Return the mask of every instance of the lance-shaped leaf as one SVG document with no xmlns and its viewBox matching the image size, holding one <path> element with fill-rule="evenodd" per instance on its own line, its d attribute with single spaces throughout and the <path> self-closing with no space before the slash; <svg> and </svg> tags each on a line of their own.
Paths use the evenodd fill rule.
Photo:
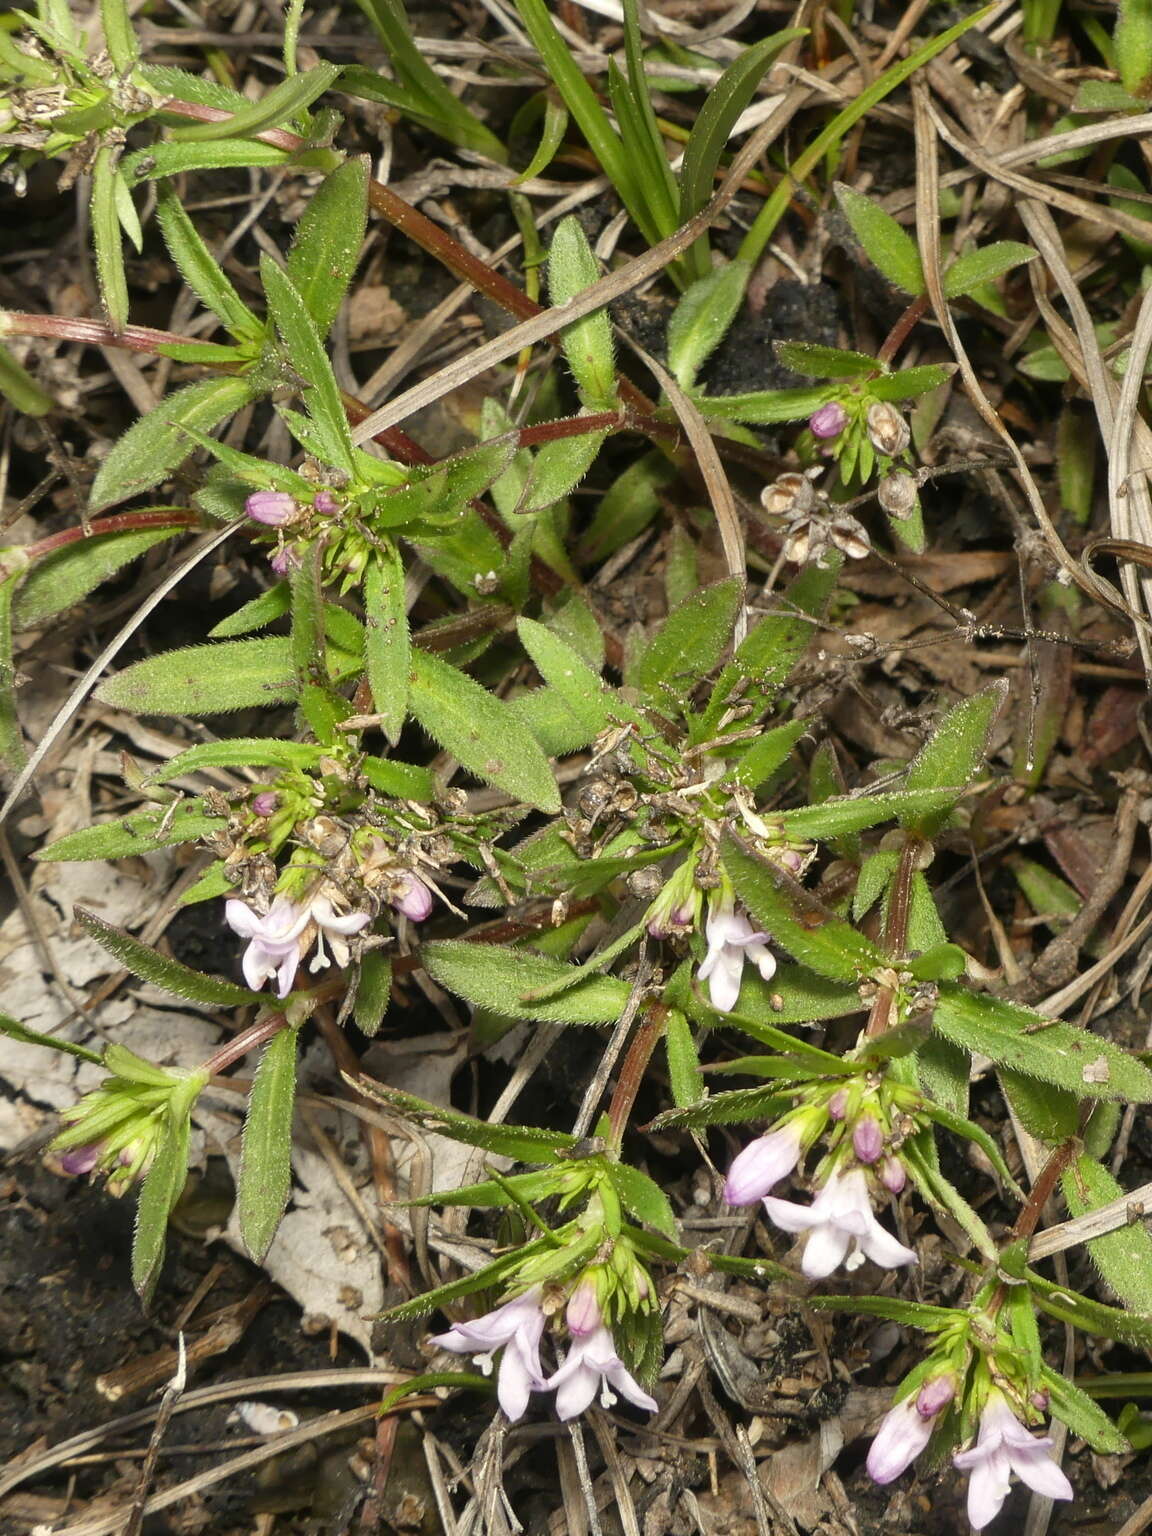
<svg viewBox="0 0 1152 1536">
<path fill-rule="evenodd" d="M 1146 1350 L 1152 1345 L 1152 1316 L 1132 1310 L 1124 1310 L 1113 1307 L 1046 1279 L 1033 1270 L 1025 1269 L 1023 1273 L 1039 1307 L 1049 1315 L 1084 1332 L 1121 1341 L 1139 1344 Z"/>
<path fill-rule="evenodd" d="M 264 335 L 264 325 L 240 297 L 213 254 L 205 244 L 171 183 L 162 181 L 157 191 L 157 219 L 169 251 L 183 279 L 205 306 L 216 316 L 231 335 L 239 340 L 257 341 Z"/>
<path fill-rule="evenodd" d="M 225 713 L 240 709 L 288 702 L 294 699 L 298 688 L 289 638 L 273 637 L 182 648 L 137 662 L 101 685 L 96 694 L 102 702 L 135 714 L 190 715 Z"/>
<path fill-rule="evenodd" d="M 775 352 L 778 360 L 791 370 L 806 377 L 821 379 L 870 379 L 881 370 L 876 358 L 866 354 L 802 341 L 775 343 Z"/>
<path fill-rule="evenodd" d="M 451 940 L 425 945 L 420 953 L 428 973 L 441 985 L 475 1006 L 487 1008 L 502 1016 L 544 1022 L 595 1024 L 617 1021 L 629 1001 L 630 989 L 624 981 L 598 974 L 590 975 L 582 969 L 530 951 Z M 562 993 L 536 1000 L 534 995 L 546 991 L 555 994 L 556 985 L 571 976 L 573 985 Z"/>
<path fill-rule="evenodd" d="M 285 1209 L 291 1190 L 292 1121 L 296 1083 L 297 1028 L 286 1028 L 272 1038 L 263 1052 L 249 1097 L 237 1191 L 237 1213 L 241 1236 L 250 1255 L 258 1264 L 266 1254 Z"/>
<path fill-rule="evenodd" d="M 677 1239 L 677 1226 L 672 1206 L 667 1196 L 652 1179 L 637 1169 L 623 1163 L 608 1163 L 608 1176 L 625 1210 L 635 1219 L 661 1233 L 672 1241 Z"/>
<path fill-rule="evenodd" d="M 782 963 L 777 969 L 770 982 L 764 982 L 757 973 L 745 968 L 738 1013 L 732 1015 L 732 1022 L 759 1039 L 766 1040 L 764 1032 L 777 1026 L 843 1017 L 867 1009 L 856 986 L 830 981 L 801 966 Z"/>
<path fill-rule="evenodd" d="M 495 1155 L 508 1157 L 517 1162 L 547 1164 L 555 1161 L 557 1153 L 575 1146 L 575 1138 L 568 1133 L 536 1127 L 491 1124 L 445 1106 L 437 1105 L 370 1079 L 361 1077 L 353 1080 L 355 1087 L 369 1097 L 427 1129 L 437 1131 L 467 1145 L 477 1146 Z M 432 1194 L 424 1203 L 435 1203 L 442 1195 Z"/>
<path fill-rule="evenodd" d="M 947 1212 L 967 1234 L 977 1249 L 987 1259 L 994 1262 L 997 1257 L 997 1247 L 984 1222 L 942 1171 L 933 1134 L 930 1128 L 924 1127 L 905 1142 L 900 1153 L 901 1161 L 926 1200 Z"/>
<path fill-rule="evenodd" d="M 997 242 L 965 252 L 953 261 L 942 276 L 946 297 L 956 298 L 972 292 L 999 277 L 1012 268 L 1033 261 L 1038 254 L 1033 248 L 1015 241 L 1006 240 Z"/>
<path fill-rule="evenodd" d="M 224 818 L 209 813 L 201 799 L 194 799 L 171 805 L 153 807 L 82 829 L 58 839 L 35 855 L 38 861 L 49 862 L 101 859 L 113 860 L 141 854 L 206 837 L 223 829 L 226 823 Z"/>
<path fill-rule="evenodd" d="M 1067 1425 L 1073 1434 L 1086 1441 L 1098 1452 L 1104 1454 L 1123 1454 L 1131 1449 L 1129 1441 L 1108 1416 L 1087 1394 L 1064 1376 L 1041 1363 L 1040 1379 L 1051 1400 L 1051 1409 L 1054 1416 Z"/>
<path fill-rule="evenodd" d="M 951 787 L 960 792 L 977 773 L 985 760 L 990 731 L 1003 705 L 1008 689 L 1007 680 L 998 680 L 989 687 L 970 697 L 951 709 L 910 764 L 904 781 L 909 791 Z M 902 825 L 916 836 L 927 839 L 939 832 L 947 817 L 947 810 L 926 810 L 920 813 L 912 806 L 896 813 Z"/>
<path fill-rule="evenodd" d="M 553 814 L 560 810 L 560 796 L 546 757 L 529 730 L 518 720 L 508 705 L 470 678 L 437 657 L 416 650 L 412 654 L 410 711 L 427 732 L 458 759 L 465 769 L 535 808 Z"/>
<path fill-rule="evenodd" d="M 918 248 L 912 236 L 876 202 L 842 183 L 836 183 L 834 188 L 840 208 L 868 257 L 890 282 L 913 297 L 925 292 L 923 268 Z"/>
<path fill-rule="evenodd" d="M 792 1105 L 792 1090 L 781 1090 L 777 1085 L 767 1086 L 716 1093 L 695 1104 L 663 1112 L 651 1122 L 652 1129 L 702 1129 L 716 1125 L 734 1125 L 753 1121 L 770 1122 Z"/>
<path fill-rule="evenodd" d="M 605 685 L 599 675 L 558 634 L 533 620 L 522 617 L 516 626 L 522 643 L 546 683 L 555 690 L 586 732 L 589 743 L 610 724 L 640 719 L 636 711 Z"/>
<path fill-rule="evenodd" d="M 882 952 L 854 928 L 821 906 L 814 897 L 789 876 L 748 849 L 741 841 L 729 834 L 722 846 L 722 862 L 740 897 L 757 924 L 793 955 L 797 961 L 831 981 L 852 982 L 886 964 Z"/>
<path fill-rule="evenodd" d="M 92 170 L 91 225 L 100 293 L 112 329 L 119 333 L 127 321 L 129 299 L 124 264 L 118 203 L 119 170 L 117 166 L 118 150 L 105 143 L 98 149 Z"/>
<path fill-rule="evenodd" d="M 682 713 L 685 699 L 698 682 L 719 663 L 731 641 L 735 622 L 743 597 L 743 584 L 738 577 L 730 577 L 692 594 L 669 613 L 663 624 L 627 670 L 626 681 L 658 707 L 677 706 L 676 713 Z"/>
<path fill-rule="evenodd" d="M 188 457 L 194 443 L 184 428 L 191 427 L 206 433 L 247 404 L 252 397 L 252 388 L 244 378 L 225 377 L 206 380 L 175 392 L 118 439 L 97 472 L 91 492 L 90 511 L 96 513 L 157 484 Z"/>
<path fill-rule="evenodd" d="M 387 1011 L 391 995 L 392 961 L 378 951 L 368 951 L 361 958 L 356 983 L 353 1014 L 357 1028 L 368 1038 L 374 1038 L 379 1031 Z"/>
<path fill-rule="evenodd" d="M 326 462 L 352 476 L 357 475 L 357 459 L 340 391 L 320 334 L 292 280 L 273 260 L 266 256 L 261 261 L 261 277 L 270 312 L 284 343 L 286 361 L 304 383 L 304 402 L 316 432 L 321 455 Z"/>
<path fill-rule="evenodd" d="M 175 756 L 149 774 L 147 784 L 160 784 L 213 767 L 265 767 L 306 769 L 315 765 L 321 756 L 321 748 L 317 745 L 270 738 L 235 738 L 228 740 L 200 743 Z"/>
<path fill-rule="evenodd" d="M 181 143 L 195 143 L 252 136 L 270 127 L 285 125 L 310 105 L 334 83 L 341 71 L 340 65 L 319 63 L 310 70 L 290 76 L 264 94 L 256 102 L 248 102 L 229 119 L 181 126 L 172 130 L 172 140 Z"/>
<path fill-rule="evenodd" d="M 319 336 L 326 336 L 334 322 L 355 269 L 364 238 L 367 216 L 368 165 L 366 158 L 360 157 L 346 160 L 329 175 L 314 194 L 298 224 L 287 260 L 287 271 L 313 321 Z"/>
<path fill-rule="evenodd" d="M 1141 1223 L 1135 1222 L 1089 1240 L 1087 1246 L 1090 1257 L 1105 1281 L 1126 1306 L 1146 1314 L 1152 1314 L 1152 1236 Z M 1072 1217 L 1080 1216 L 1124 1197 L 1125 1191 L 1113 1175 L 1095 1158 L 1084 1152 L 1065 1172 L 1062 1178 L 1062 1189 Z"/>
<path fill-rule="evenodd" d="M 47 1035 L 29 1028 L 5 1014 L 0 1014 L 0 1033 L 21 1044 L 33 1045 L 71 1055 L 80 1060 L 96 1065 L 103 1064 L 102 1054 L 81 1044 L 53 1035 Z"/>
<path fill-rule="evenodd" d="M 665 1034 L 665 1045 L 670 1087 L 674 1104 L 680 1109 L 699 1102 L 704 1097 L 704 1084 L 697 1050 L 688 1019 L 677 1008 L 668 1011 Z"/>
<path fill-rule="evenodd" d="M 887 1319 L 931 1333 L 941 1332 L 957 1326 L 967 1316 L 963 1311 L 891 1297 L 848 1295 L 810 1297 L 805 1304 L 821 1310 L 855 1312 Z"/>
<path fill-rule="evenodd" d="M 606 310 L 601 309 L 564 328 L 560 334 L 562 348 L 577 385 L 582 404 L 590 410 L 611 410 L 616 402 L 615 367 L 611 322 Z M 559 308 L 598 280 L 601 272 L 576 215 L 569 215 L 558 224 L 549 249 L 548 268 L 549 297 L 553 307 Z"/>
<path fill-rule="evenodd" d="M 32 628 L 81 601 L 89 593 L 124 566 L 158 544 L 189 531 L 186 519 L 178 522 L 103 534 L 76 540 L 53 551 L 38 561 L 27 571 L 16 593 L 12 609 L 13 626 L 17 631 Z"/>
<path fill-rule="evenodd" d="M 888 820 L 930 816 L 934 813 L 946 814 L 956 799 L 955 791 L 932 788 L 883 792 L 851 798 L 825 800 L 818 805 L 806 806 L 783 812 L 773 819 L 791 836 L 827 840 L 866 828 Z"/>
<path fill-rule="evenodd" d="M 163 955 L 91 912 L 77 906 L 73 915 L 89 935 L 134 974 L 174 995 L 198 1002 L 223 1006 L 243 1006 L 266 1001 L 260 995 L 220 978 L 198 972 L 169 957 Z"/>
<path fill-rule="evenodd" d="M 695 382 L 697 373 L 727 333 L 741 304 L 749 275 L 749 268 L 742 262 L 731 262 L 710 272 L 691 285 L 680 300 L 669 322 L 667 339 L 668 366 L 682 388 L 690 389 Z"/>
<path fill-rule="evenodd" d="M 950 983 L 941 986 L 933 1021 L 934 1029 L 947 1039 L 1027 1077 L 1037 1078 L 1082 1098 L 1120 1099 L 1140 1103 L 1152 1101 L 1152 1072 L 1135 1057 L 1108 1041 L 1068 1022 L 1047 1020 L 1027 1008 L 982 995 L 971 994 Z"/>
<path fill-rule="evenodd" d="M 191 1110 L 206 1080 L 204 1075 L 193 1075 L 171 1093 L 165 1114 L 165 1128 L 139 1195 L 132 1252 L 132 1281 L 145 1304 L 149 1301 L 157 1280 L 164 1253 L 168 1218 L 182 1192 L 187 1176 Z"/>
<path fill-rule="evenodd" d="M 523 491 L 515 509 L 516 516 L 526 516 L 541 513 L 570 494 L 582 481 L 593 465 L 608 434 L 606 430 L 599 429 L 584 434 L 557 439 L 543 444 L 533 458 Z"/>
<path fill-rule="evenodd" d="M 394 744 L 398 740 L 407 712 L 411 644 L 406 611 L 404 567 L 396 547 L 373 549 L 364 576 L 364 596 L 366 629 L 365 644 L 366 668 L 375 708 L 386 736 Z"/>
</svg>

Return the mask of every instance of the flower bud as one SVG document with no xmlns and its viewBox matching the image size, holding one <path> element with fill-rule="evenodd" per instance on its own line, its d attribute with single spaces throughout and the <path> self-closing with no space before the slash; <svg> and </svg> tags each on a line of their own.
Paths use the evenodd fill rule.
<svg viewBox="0 0 1152 1536">
<path fill-rule="evenodd" d="M 914 476 L 905 471 L 894 471 L 881 480 L 877 489 L 877 498 L 882 509 L 890 516 L 902 519 L 910 516 L 915 509 L 918 497 L 917 483 Z"/>
<path fill-rule="evenodd" d="M 389 892 L 388 898 L 390 902 L 400 913 L 411 921 L 418 922 L 427 918 L 433 908 L 433 896 L 428 886 L 414 874 L 404 873 L 398 877 Z"/>
<path fill-rule="evenodd" d="M 884 1141 L 883 1133 L 878 1121 L 869 1114 L 860 1118 L 853 1127 L 853 1148 L 859 1161 L 869 1165 L 875 1163 L 880 1157 L 883 1151 Z"/>
<path fill-rule="evenodd" d="M 288 493 L 264 490 L 255 492 L 248 496 L 245 503 L 245 511 L 250 518 L 271 527 L 281 527 L 295 518 L 298 508 L 295 499 Z"/>
<path fill-rule="evenodd" d="M 297 554 L 289 547 L 285 547 L 276 551 L 269 560 L 270 568 L 279 576 L 284 577 L 300 567 L 301 561 Z"/>
<path fill-rule="evenodd" d="M 313 499 L 313 508 L 322 515 L 334 515 L 339 509 L 339 504 L 331 492 L 327 490 L 320 490 Z"/>
<path fill-rule="evenodd" d="M 280 796 L 274 791 L 263 791 L 254 796 L 252 802 L 252 808 L 256 815 L 263 817 L 271 816 L 278 808 Z"/>
<path fill-rule="evenodd" d="M 892 1194 L 897 1195 L 903 1191 L 906 1183 L 906 1171 L 900 1159 L 895 1156 L 887 1156 L 879 1168 L 879 1176 L 881 1184 Z"/>
<path fill-rule="evenodd" d="M 904 452 L 910 444 L 911 436 L 909 427 L 903 416 L 888 401 L 873 401 L 867 412 L 867 426 L 869 439 L 876 450 L 888 457 L 895 457 Z"/>
<path fill-rule="evenodd" d="M 830 1118 L 834 1121 L 842 1121 L 845 1117 L 847 1106 L 847 1092 L 843 1088 L 832 1095 L 828 1102 L 827 1111 Z"/>
<path fill-rule="evenodd" d="M 602 1317 L 595 1280 L 587 1272 L 570 1296 L 567 1306 L 565 1318 L 569 1333 L 574 1337 L 589 1335 L 602 1325 Z"/>
<path fill-rule="evenodd" d="M 821 439 L 830 439 L 840 435 L 847 423 L 847 413 L 838 401 L 831 401 L 817 409 L 809 419 L 808 426 L 814 437 Z"/>
<path fill-rule="evenodd" d="M 923 1419 L 933 1419 L 953 1401 L 956 1395 L 956 1387 L 955 1378 L 949 1373 L 934 1378 L 923 1385 L 916 1398 L 916 1409 Z"/>
</svg>

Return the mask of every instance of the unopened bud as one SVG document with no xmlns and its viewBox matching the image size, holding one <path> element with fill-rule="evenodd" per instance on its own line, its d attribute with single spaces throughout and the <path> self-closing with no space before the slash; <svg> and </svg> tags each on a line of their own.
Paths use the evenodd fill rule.
<svg viewBox="0 0 1152 1536">
<path fill-rule="evenodd" d="M 847 413 L 838 401 L 830 401 L 816 410 L 809 419 L 808 426 L 814 437 L 821 439 L 830 439 L 840 435 L 847 423 Z"/>
<path fill-rule="evenodd" d="M 569 1332 L 575 1337 L 591 1334 L 601 1325 L 602 1319 L 595 1281 L 589 1276 L 585 1276 L 573 1292 L 567 1305 L 565 1318 Z"/>
<path fill-rule="evenodd" d="M 827 1111 L 832 1121 L 842 1121 L 845 1117 L 847 1105 L 847 1093 L 842 1088 L 832 1095 L 827 1104 Z"/>
<path fill-rule="evenodd" d="M 279 795 L 272 791 L 265 791 L 257 794 L 252 801 L 252 808 L 255 813 L 262 817 L 272 816 L 279 804 Z"/>
<path fill-rule="evenodd" d="M 853 1129 L 853 1148 L 859 1161 L 866 1164 L 873 1164 L 879 1159 L 883 1151 L 884 1139 L 880 1124 L 869 1114 L 858 1120 Z"/>
<path fill-rule="evenodd" d="M 314 509 L 323 515 L 334 515 L 339 509 L 339 504 L 331 492 L 327 490 L 321 490 L 315 496 L 313 502 Z"/>
<path fill-rule="evenodd" d="M 933 1419 L 940 1413 L 954 1400 L 956 1393 L 955 1379 L 950 1375 L 942 1375 L 927 1382 L 920 1390 L 916 1398 L 916 1410 L 923 1419 Z"/>
<path fill-rule="evenodd" d="M 882 509 L 890 516 L 902 519 L 911 515 L 917 505 L 918 493 L 915 477 L 905 471 L 896 471 L 882 478 L 877 489 L 877 498 Z"/>
<path fill-rule="evenodd" d="M 905 451 L 910 444 L 911 436 L 909 427 L 905 419 L 888 401 L 874 401 L 869 407 L 867 413 L 867 428 L 870 441 L 877 451 L 889 457 L 895 457 Z"/>
<path fill-rule="evenodd" d="M 282 527 L 296 516 L 298 510 L 296 500 L 289 493 L 270 491 L 257 491 L 248 496 L 245 503 L 245 511 L 249 517 L 268 526 Z"/>
<path fill-rule="evenodd" d="M 430 914 L 433 904 L 433 896 L 428 886 L 415 875 L 408 873 L 399 877 L 389 893 L 389 900 L 394 907 L 411 921 L 422 921 Z"/>
<path fill-rule="evenodd" d="M 904 1166 L 898 1157 L 889 1156 L 884 1159 L 879 1171 L 880 1182 L 890 1193 L 897 1195 L 901 1193 L 905 1187 L 907 1175 Z"/>
</svg>

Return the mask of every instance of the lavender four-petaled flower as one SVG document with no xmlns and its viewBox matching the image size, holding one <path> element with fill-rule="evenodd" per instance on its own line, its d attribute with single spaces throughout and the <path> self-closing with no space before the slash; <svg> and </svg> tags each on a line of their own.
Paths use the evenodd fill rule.
<svg viewBox="0 0 1152 1536">
<path fill-rule="evenodd" d="M 447 1332 L 430 1339 L 433 1344 L 455 1353 L 470 1355 L 486 1375 L 492 1371 L 492 1355 L 497 1348 L 504 1348 L 497 1378 L 497 1398 L 509 1421 L 517 1421 L 526 1410 L 531 1392 L 546 1390 L 539 1354 L 539 1346 L 545 1324 L 540 1287 L 536 1286 L 478 1319 L 457 1324 Z"/>
<path fill-rule="evenodd" d="M 1035 1438 L 1021 1422 L 1002 1393 L 993 1387 L 983 1408 L 976 1446 L 954 1455 L 953 1462 L 956 1467 L 969 1473 L 967 1510 L 970 1525 L 980 1531 L 995 1518 L 1007 1497 L 1013 1471 L 1033 1491 L 1050 1499 L 1073 1499 L 1074 1491 L 1066 1475 L 1048 1453 L 1053 1444 L 1051 1437 Z"/>
<path fill-rule="evenodd" d="M 798 1165 L 802 1151 L 802 1138 L 799 1124 L 787 1122 L 753 1141 L 736 1156 L 727 1174 L 723 1196 L 730 1205 L 749 1205 L 765 1196 Z"/>
<path fill-rule="evenodd" d="M 743 969 L 746 959 L 752 959 L 764 981 L 769 981 L 776 971 L 776 960 L 767 946 L 768 934 L 755 929 L 747 916 L 735 911 L 733 899 L 730 895 L 711 904 L 705 926 L 708 949 L 698 973 L 700 980 L 708 982 L 711 1005 L 720 1012 L 729 1012 L 735 1007 L 739 996 Z"/>
<path fill-rule="evenodd" d="M 771 1196 L 763 1199 L 764 1208 L 774 1224 L 789 1233 L 808 1232 L 801 1265 L 802 1272 L 811 1279 L 823 1279 L 833 1272 L 842 1262 L 849 1271 L 859 1267 L 865 1257 L 888 1269 L 917 1262 L 917 1254 L 903 1245 L 879 1224 L 873 1212 L 864 1169 L 855 1167 L 846 1173 L 832 1172 L 809 1208 Z"/>
</svg>

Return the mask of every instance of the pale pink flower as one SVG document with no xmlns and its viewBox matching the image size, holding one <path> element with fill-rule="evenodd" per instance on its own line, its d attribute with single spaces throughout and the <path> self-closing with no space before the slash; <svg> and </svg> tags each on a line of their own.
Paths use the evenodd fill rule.
<svg viewBox="0 0 1152 1536">
<path fill-rule="evenodd" d="M 846 1173 L 832 1172 L 809 1208 L 771 1196 L 762 1200 L 769 1218 L 782 1230 L 792 1233 L 808 1232 L 801 1265 L 802 1272 L 811 1279 L 823 1279 L 843 1263 L 850 1271 L 860 1266 L 865 1257 L 887 1269 L 917 1262 L 917 1256 L 882 1227 L 873 1213 L 864 1169 L 854 1168 Z"/>
<path fill-rule="evenodd" d="M 258 991 L 270 977 L 276 976 L 278 997 L 283 998 L 292 990 L 299 964 L 314 941 L 317 950 L 310 967 L 313 972 L 331 964 L 323 944 L 326 937 L 338 966 L 347 965 L 349 953 L 346 937 L 359 931 L 371 920 L 368 912 L 337 914 L 328 898 L 319 895 L 308 902 L 295 902 L 282 893 L 275 897 L 267 914 L 261 917 L 242 901 L 233 898 L 225 903 L 226 920 L 235 933 L 249 940 L 242 959 L 242 970 L 247 985 Z"/>
<path fill-rule="evenodd" d="M 698 972 L 700 980 L 708 982 L 711 1005 L 720 1012 L 729 1012 L 735 1007 L 739 996 L 743 969 L 746 959 L 752 960 L 766 982 L 775 974 L 777 961 L 767 946 L 768 934 L 754 929 L 748 917 L 735 911 L 733 899 L 729 897 L 711 903 L 705 925 L 708 946 L 706 956 Z"/>
<path fill-rule="evenodd" d="M 728 1172 L 724 1189 L 724 1198 L 730 1205 L 746 1205 L 763 1198 L 773 1187 L 794 1170 L 801 1158 L 802 1144 L 800 1129 L 796 1122 L 788 1122 L 753 1141 L 736 1156 Z"/>
<path fill-rule="evenodd" d="M 519 1420 L 526 1410 L 531 1392 L 546 1390 L 539 1354 L 539 1347 L 545 1323 L 540 1286 L 535 1287 L 474 1321 L 459 1323 L 447 1332 L 430 1339 L 434 1345 L 452 1352 L 471 1356 L 486 1376 L 491 1373 L 493 1352 L 500 1347 L 504 1348 L 497 1378 L 497 1398 L 509 1421 Z"/>
<path fill-rule="evenodd" d="M 608 1409 L 617 1400 L 613 1389 L 636 1406 L 650 1412 L 656 1411 L 658 1404 L 637 1382 L 617 1355 L 611 1333 L 602 1324 L 590 1332 L 575 1336 L 565 1361 L 547 1381 L 548 1388 L 556 1388 L 556 1409 L 561 1421 L 568 1421 L 586 1410 L 599 1392 L 601 1405 Z"/>
<path fill-rule="evenodd" d="M 293 519 L 298 510 L 296 501 L 290 494 L 268 490 L 262 490 L 253 493 L 246 498 L 245 509 L 248 516 L 268 526 L 281 527 Z"/>
<path fill-rule="evenodd" d="M 877 1484 L 886 1485 L 901 1475 L 928 1445 L 940 1415 L 954 1399 L 956 1389 L 953 1377 L 946 1374 L 935 1378 L 924 1385 L 917 1394 L 906 1398 L 894 1406 L 884 1418 L 870 1448 L 866 1464 L 869 1475 Z"/>
<path fill-rule="evenodd" d="M 1067 1476 L 1048 1453 L 1053 1444 L 1051 1437 L 1035 1438 L 1020 1421 L 1001 1392 L 992 1388 L 982 1412 L 977 1442 L 971 1449 L 954 1455 L 953 1462 L 956 1467 L 969 1473 L 968 1518 L 974 1530 L 981 1530 L 998 1515 L 1010 1489 L 1010 1479 L 1013 1472 L 1033 1491 L 1050 1499 L 1070 1500 L 1075 1495 Z"/>
</svg>

